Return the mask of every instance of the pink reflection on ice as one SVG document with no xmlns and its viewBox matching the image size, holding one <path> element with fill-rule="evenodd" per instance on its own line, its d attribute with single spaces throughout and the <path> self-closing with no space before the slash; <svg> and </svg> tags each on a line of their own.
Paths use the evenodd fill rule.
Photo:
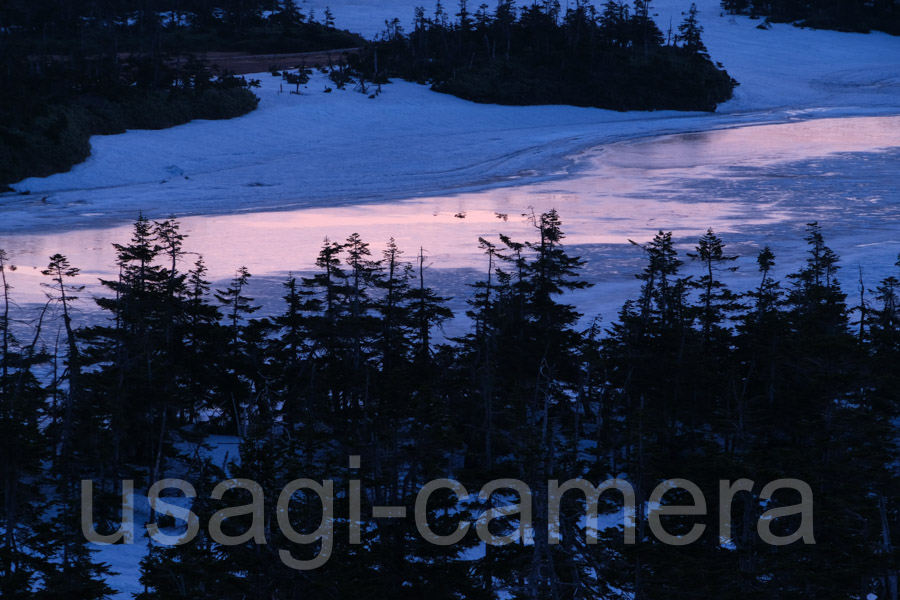
<svg viewBox="0 0 900 600">
<path fill-rule="evenodd" d="M 325 236 L 338 241 L 357 231 L 369 243 L 376 258 L 389 238 L 393 236 L 410 259 L 423 247 L 435 268 L 483 267 L 476 240 L 502 232 L 518 240 L 534 239 L 534 231 L 524 215 L 556 208 L 563 217 L 569 244 L 627 244 L 628 239 L 647 240 L 660 228 L 675 231 L 680 235 L 695 235 L 711 227 L 724 234 L 747 226 L 782 222 L 785 218 L 776 201 L 707 197 L 703 202 L 679 201 L 677 193 L 681 181 L 716 178 L 725 168 L 737 166 L 750 168 L 844 152 L 869 151 L 900 146 L 900 118 L 821 119 L 817 120 L 640 139 L 597 148 L 574 158 L 581 168 L 566 179 L 450 196 L 430 197 L 425 189 L 419 198 L 399 202 L 219 216 L 181 218 L 188 251 L 203 253 L 213 280 L 228 279 L 241 264 L 257 275 L 310 271 Z M 115 274 L 113 242 L 124 243 L 130 238 L 130 225 L 115 228 L 10 236 L 0 241 L 19 268 L 10 278 L 20 302 L 40 301 L 40 272 L 51 253 L 63 252 L 82 270 L 84 283 Z"/>
</svg>

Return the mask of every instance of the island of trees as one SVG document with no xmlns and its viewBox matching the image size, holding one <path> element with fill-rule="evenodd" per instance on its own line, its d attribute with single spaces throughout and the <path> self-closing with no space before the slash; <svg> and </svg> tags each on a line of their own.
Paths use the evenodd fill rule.
<svg viewBox="0 0 900 600">
<path fill-rule="evenodd" d="M 527 217 L 534 228 L 532 240 L 480 239 L 485 271 L 469 290 L 466 331 L 450 339 L 440 331 L 452 312 L 433 289 L 421 251 L 407 256 L 391 239 L 379 254 L 355 233 L 341 241 L 324 240 L 313 273 L 285 278 L 283 306 L 271 315 L 257 317 L 249 271 L 239 267 L 230 283 L 214 286 L 174 220 L 135 222 L 132 238 L 113 247 L 118 270 L 95 300 L 84 297 L 79 270 L 62 254 L 52 255 L 44 271 L 48 302 L 24 314 L 14 306 L 13 261 L 0 251 L 0 590 L 4 599 L 99 599 L 110 595 L 107 573 L 83 538 L 79 521 L 80 480 L 93 480 L 93 526 L 103 535 L 119 527 L 122 480 L 131 479 L 140 493 L 165 476 L 188 479 L 198 493 L 191 506 L 202 526 L 190 543 L 168 547 L 146 543 L 139 598 L 495 599 L 674 598 L 896 598 L 900 507 L 896 421 L 900 404 L 900 278 L 864 282 L 852 302 L 838 284 L 839 259 L 816 222 L 806 226 L 807 260 L 793 268 L 779 265 L 774 249 L 759 250 L 757 284 L 743 294 L 728 287 L 735 262 L 723 240 L 710 230 L 683 254 L 668 231 L 633 246 L 642 263 L 639 292 L 608 322 L 581 318 L 566 294 L 592 285 L 580 275 L 584 262 L 566 250 L 560 217 L 552 211 Z M 558 540 L 546 535 L 547 482 L 578 477 L 597 483 L 617 476 L 632 483 L 640 507 L 658 482 L 678 476 L 696 482 L 707 499 L 720 498 L 719 481 L 751 480 L 733 495 L 730 538 L 721 539 L 715 502 L 701 516 L 664 516 L 666 530 L 677 536 L 702 523 L 706 533 L 688 546 L 666 546 L 649 534 L 644 510 L 635 513 L 636 544 L 624 544 L 620 518 L 601 527 L 595 544 L 584 535 L 584 498 L 574 493 L 564 497 Z M 411 519 L 373 519 L 372 506 L 412 507 L 424 482 L 449 476 L 477 491 L 485 481 L 511 477 L 533 490 L 534 532 L 522 543 L 481 547 L 473 532 L 449 548 L 424 543 Z M 276 495 L 297 477 L 335 481 L 339 491 L 353 478 L 362 482 L 360 521 L 348 522 L 348 496 L 337 494 L 332 558 L 318 570 L 298 571 L 284 566 L 278 552 L 309 560 L 320 548 L 291 543 L 274 523 Z M 762 501 L 760 484 L 780 478 L 805 480 L 814 492 L 814 544 L 765 545 L 755 533 L 762 512 L 800 502 L 788 489 Z M 233 489 L 216 501 L 210 491 L 227 475 L 256 480 L 265 492 L 265 545 L 251 539 L 225 546 L 208 536 L 208 520 L 221 507 L 251 503 L 249 490 Z M 516 492 L 506 489 L 456 510 L 458 499 L 445 489 L 426 506 L 431 529 L 445 536 L 476 512 L 516 504 Z M 292 528 L 311 533 L 321 521 L 321 502 L 311 494 L 297 492 L 288 512 Z M 239 440 L 239 453 L 215 460 L 202 448 L 222 433 Z M 252 515 L 242 513 L 218 524 L 229 537 L 247 533 Z M 497 535 L 514 534 L 517 515 L 498 513 L 492 525 Z M 778 536 L 789 536 L 798 525 L 795 514 L 769 523 Z M 93 300 L 106 318 L 82 323 L 79 315 Z M 182 535 L 186 524 L 154 515 L 166 533 Z M 616 514 L 621 501 L 607 493 L 599 510 Z M 683 493 L 664 496 L 667 506 L 691 502 Z M 349 469 L 348 456 L 361 456 L 361 468 Z M 351 524 L 360 538 L 350 543 Z"/>
<path fill-rule="evenodd" d="M 609 0 L 599 8 L 585 0 L 576 0 L 563 10 L 557 0 L 546 0 L 517 7 L 514 0 L 501 0 L 492 11 L 485 3 L 476 8 L 464 0 L 448 12 L 438 0 L 433 17 L 427 19 L 423 8 L 416 9 L 412 29 L 406 34 L 399 18 L 389 22 L 380 42 L 366 48 L 354 65 L 371 80 L 379 81 L 391 76 L 432 83 L 433 89 L 473 101 L 514 105 L 565 104 L 621 110 L 714 110 L 718 104 L 729 99 L 736 82 L 711 60 L 702 41 L 697 8 L 691 4 L 684 21 L 665 33 L 654 22 L 650 0 L 636 0 L 633 5 Z"/>
</svg>

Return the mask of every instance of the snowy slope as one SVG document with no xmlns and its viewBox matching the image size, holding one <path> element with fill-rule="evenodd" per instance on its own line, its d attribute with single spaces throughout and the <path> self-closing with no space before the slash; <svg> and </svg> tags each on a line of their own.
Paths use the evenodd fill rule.
<svg viewBox="0 0 900 600">
<path fill-rule="evenodd" d="M 710 52 L 742 83 L 733 99 L 714 114 L 661 112 L 626 113 L 571 107 L 502 107 L 470 103 L 401 81 L 385 87 L 375 100 L 349 90 L 324 94 L 325 78 L 315 77 L 300 96 L 280 92 L 280 80 L 263 74 L 260 107 L 251 114 L 226 122 L 194 122 L 165 131 L 133 131 L 122 135 L 93 137 L 93 157 L 68 173 L 26 180 L 13 187 L 30 195 L 0 195 L 0 233 L 97 226 L 126 222 L 142 210 L 150 216 L 227 213 L 422 196 L 509 184 L 520 180 L 563 173 L 568 163 L 564 157 L 585 148 L 625 138 L 810 117 L 867 114 L 897 114 L 900 95 L 900 39 L 881 34 L 866 35 L 804 30 L 780 24 L 768 31 L 756 30 L 757 21 L 720 15 L 714 0 L 701 0 L 702 19 Z M 353 9 L 354 19 L 378 26 L 383 12 L 412 11 L 413 2 L 332 3 L 332 10 Z M 654 9 L 664 29 L 680 20 L 681 0 L 665 0 Z"/>
</svg>

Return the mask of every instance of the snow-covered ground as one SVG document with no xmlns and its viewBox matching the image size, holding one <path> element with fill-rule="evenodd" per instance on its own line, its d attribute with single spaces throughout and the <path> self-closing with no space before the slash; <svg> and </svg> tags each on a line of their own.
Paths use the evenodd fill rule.
<svg viewBox="0 0 900 600">
<path fill-rule="evenodd" d="M 108 564 L 115 574 L 107 579 L 108 583 L 118 592 L 114 598 L 129 599 L 135 595 L 146 591 L 140 582 L 140 563 L 147 554 L 149 540 L 146 524 L 155 522 L 156 514 L 151 515 L 151 506 L 145 490 L 135 490 L 130 501 L 133 511 L 133 535 L 131 543 L 111 545 L 93 545 L 92 549 L 96 550 L 92 560 Z M 176 443 L 177 448 L 190 460 L 209 458 L 212 464 L 227 473 L 230 461 L 239 462 L 238 451 L 239 440 L 234 436 L 212 435 L 205 438 L 203 444 L 190 443 L 183 441 Z M 190 479 L 193 473 L 182 464 L 164 474 L 168 477 Z M 164 499 L 170 504 L 190 508 L 189 501 L 183 496 L 175 496 Z M 184 531 L 177 528 L 170 530 L 163 530 L 163 533 L 175 536 L 181 535 Z"/>
</svg>

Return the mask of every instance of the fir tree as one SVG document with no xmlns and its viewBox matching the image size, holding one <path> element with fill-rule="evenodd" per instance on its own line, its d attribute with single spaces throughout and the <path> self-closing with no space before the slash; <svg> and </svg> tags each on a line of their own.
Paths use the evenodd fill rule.
<svg viewBox="0 0 900 600">
<path fill-rule="evenodd" d="M 66 281 L 77 276 L 81 270 L 70 265 L 66 257 L 59 254 L 51 255 L 49 266 L 41 273 L 51 278 L 52 284 L 45 284 L 53 291 L 48 295 L 51 300 L 59 302 L 63 313 L 63 323 L 66 335 L 68 354 L 68 391 L 66 396 L 61 435 L 59 443 L 59 455 L 62 460 L 68 460 L 71 448 L 74 408 L 80 403 L 83 393 L 81 377 L 81 360 L 79 348 L 71 317 L 72 303 L 78 299 L 75 295 L 83 290 L 83 286 L 69 285 Z"/>
<path fill-rule="evenodd" d="M 226 411 L 240 436 L 244 434 L 248 421 L 247 416 L 250 400 L 254 392 L 248 367 L 247 354 L 248 345 L 244 334 L 246 330 L 242 325 L 246 316 L 257 311 L 259 307 L 252 304 L 253 298 L 243 295 L 251 277 L 250 272 L 244 267 L 240 267 L 226 289 L 217 291 L 214 295 L 225 315 L 227 338 L 224 365 L 224 382 L 220 389 L 222 406 L 227 407 Z"/>
<path fill-rule="evenodd" d="M 687 254 L 691 259 L 701 261 L 705 273 L 693 284 L 701 291 L 700 298 L 701 306 L 699 314 L 699 321 L 702 327 L 703 337 L 708 343 L 713 335 L 714 327 L 723 322 L 729 310 L 733 309 L 737 298 L 717 276 L 717 271 L 730 262 L 736 260 L 738 256 L 726 255 L 724 250 L 725 244 L 710 228 L 700 239 L 696 248 L 696 252 Z M 732 271 L 737 268 L 728 268 Z"/>
<path fill-rule="evenodd" d="M 702 26 L 698 22 L 697 16 L 699 12 L 695 4 L 692 3 L 685 20 L 679 26 L 680 38 L 683 48 L 692 54 L 707 56 L 707 50 L 701 38 L 703 30 Z"/>
</svg>

